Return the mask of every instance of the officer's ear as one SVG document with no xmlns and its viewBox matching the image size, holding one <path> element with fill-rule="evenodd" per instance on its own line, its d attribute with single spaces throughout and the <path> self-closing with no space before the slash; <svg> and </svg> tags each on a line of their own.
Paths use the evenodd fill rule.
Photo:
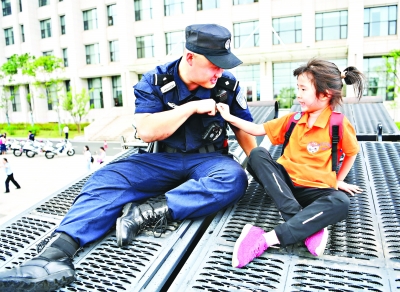
<svg viewBox="0 0 400 292">
<path fill-rule="evenodd" d="M 191 66 L 193 65 L 194 53 L 190 52 L 187 52 L 186 55 L 186 59 L 187 63 Z"/>
</svg>

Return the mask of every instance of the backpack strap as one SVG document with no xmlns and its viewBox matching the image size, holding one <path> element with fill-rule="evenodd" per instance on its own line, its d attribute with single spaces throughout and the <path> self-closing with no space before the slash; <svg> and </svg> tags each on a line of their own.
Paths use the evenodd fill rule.
<svg viewBox="0 0 400 292">
<path fill-rule="evenodd" d="M 303 112 L 295 112 L 290 118 L 286 126 L 286 128 L 285 139 L 282 147 L 281 156 L 283 155 L 285 147 L 286 147 L 288 143 L 293 130 L 295 126 L 300 119 L 304 114 Z"/>
<path fill-rule="evenodd" d="M 332 171 L 336 171 L 340 159 L 341 153 L 341 149 L 338 149 L 338 145 L 343 136 L 343 121 L 344 115 L 341 113 L 333 111 L 331 116 L 330 119 L 330 125 L 329 129 L 332 143 L 331 151 L 332 159 Z"/>
</svg>

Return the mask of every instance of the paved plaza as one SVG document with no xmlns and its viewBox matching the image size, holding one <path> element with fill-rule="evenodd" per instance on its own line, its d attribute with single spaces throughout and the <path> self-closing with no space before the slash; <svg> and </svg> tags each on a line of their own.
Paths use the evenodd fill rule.
<svg viewBox="0 0 400 292">
<path fill-rule="evenodd" d="M 86 165 L 83 154 L 78 152 L 81 150 L 76 149 L 77 153 L 71 157 L 65 155 L 57 156 L 52 159 L 47 159 L 44 155 L 36 156 L 33 158 L 27 158 L 24 153 L 21 157 L 16 157 L 10 152 L 4 156 L 0 156 L 1 161 L 3 157 L 7 158 L 10 164 L 17 182 L 21 185 L 21 189 L 15 189 L 15 186 L 10 181 L 10 193 L 5 193 L 5 183 L 6 176 L 4 168 L 0 168 L 0 225 L 27 209 L 32 207 L 37 203 L 46 198 L 58 190 L 87 174 Z M 106 162 L 112 160 L 114 156 L 106 156 Z M 92 170 L 98 168 L 99 164 L 93 163 Z"/>
</svg>

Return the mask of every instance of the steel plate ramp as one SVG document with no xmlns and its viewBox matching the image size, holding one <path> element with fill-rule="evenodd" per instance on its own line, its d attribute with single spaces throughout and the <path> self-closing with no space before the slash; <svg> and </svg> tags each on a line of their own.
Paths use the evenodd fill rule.
<svg viewBox="0 0 400 292">
<path fill-rule="evenodd" d="M 363 96 L 359 102 L 356 98 L 344 98 L 344 102 L 342 106 L 336 107 L 336 110 L 344 114 L 349 120 L 355 128 L 358 141 L 400 141 L 400 131 L 393 120 L 391 118 L 383 103 L 383 99 L 381 97 L 369 96 Z M 297 99 L 291 109 L 291 112 L 302 111 Z"/>
<path fill-rule="evenodd" d="M 76 271 L 77 280 L 67 287 L 60 289 L 60 291 L 156 291 L 160 290 L 183 256 L 203 224 L 205 219 L 187 220 L 181 222 L 172 222 L 168 224 L 167 232 L 159 238 L 154 238 L 151 230 L 147 230 L 135 239 L 131 245 L 121 248 L 117 246 L 114 229 L 110 230 L 108 234 L 102 239 L 85 246 L 77 255 L 74 260 Z M 50 196 L 24 212 L 0 226 L 0 269 L 16 266 L 36 255 L 36 245 L 55 230 L 79 193 L 90 174 L 72 183 L 60 191 Z M 133 154 L 136 150 L 131 148 L 112 161 L 118 160 Z M 164 200 L 164 196 L 158 196 L 153 202 Z"/>
<path fill-rule="evenodd" d="M 364 192 L 350 197 L 351 203 L 348 218 L 329 227 L 329 240 L 323 256 L 315 257 L 310 254 L 302 242 L 288 247 L 278 249 L 270 248 L 261 256 L 242 269 L 235 269 L 231 265 L 233 247 L 244 225 L 248 223 L 259 226 L 267 231 L 283 221 L 273 203 L 258 183 L 251 179 L 245 196 L 234 206 L 216 216 L 170 287 L 169 291 L 380 291 L 384 292 L 400 290 L 400 245 L 398 241 L 400 225 L 400 143 L 360 142 L 361 150 L 351 170 L 346 178 L 347 182 L 360 185 Z M 277 160 L 281 151 L 281 146 L 271 146 L 270 153 Z"/>
</svg>

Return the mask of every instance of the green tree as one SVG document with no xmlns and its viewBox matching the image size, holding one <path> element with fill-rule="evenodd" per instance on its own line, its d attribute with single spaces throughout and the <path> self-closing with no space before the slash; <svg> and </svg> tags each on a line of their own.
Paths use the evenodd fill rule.
<svg viewBox="0 0 400 292">
<path fill-rule="evenodd" d="M 276 99 L 279 103 L 280 108 L 291 108 L 292 104 L 293 106 L 293 101 L 296 97 L 295 90 L 293 87 L 284 87 L 283 89 L 282 87 Z"/>
<path fill-rule="evenodd" d="M 53 109 L 55 109 L 57 113 L 59 135 L 62 136 L 60 116 L 61 99 L 63 95 L 61 92 L 63 88 L 62 83 L 63 79 L 57 74 L 60 73 L 64 70 L 63 59 L 50 55 L 46 56 L 41 56 L 33 60 L 33 61 L 29 70 L 34 70 L 35 74 L 35 80 L 34 85 L 37 87 L 41 87 L 45 89 L 48 98 L 48 102 L 52 104 Z M 53 91 L 56 95 L 50 95 Z"/>
<path fill-rule="evenodd" d="M 2 86 L 1 94 L 0 99 L 0 108 L 4 109 L 5 114 L 8 127 L 9 125 L 10 127 L 9 112 L 9 103 L 12 99 L 13 97 L 9 95 L 9 87 L 5 86 Z"/>
<path fill-rule="evenodd" d="M 387 55 L 382 57 L 386 60 L 385 61 L 386 69 L 388 77 L 392 79 L 388 84 L 393 84 L 388 86 L 387 87 L 387 92 L 393 93 L 393 99 L 394 100 L 389 103 L 390 108 L 393 109 L 394 114 L 399 106 L 399 101 L 398 101 L 400 94 L 400 50 L 393 50 Z"/>
<path fill-rule="evenodd" d="M 89 113 L 90 109 L 89 103 L 90 97 L 89 93 L 94 89 L 91 89 L 88 93 L 84 87 L 79 94 L 72 91 L 68 91 L 67 94 L 63 100 L 62 106 L 65 111 L 69 112 L 78 128 L 78 133 L 81 133 L 81 123 L 83 118 Z"/>
</svg>

